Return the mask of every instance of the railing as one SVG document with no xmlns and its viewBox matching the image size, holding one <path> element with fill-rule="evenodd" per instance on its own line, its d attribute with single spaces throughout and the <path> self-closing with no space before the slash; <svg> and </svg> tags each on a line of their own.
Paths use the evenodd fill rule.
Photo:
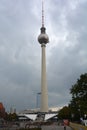
<svg viewBox="0 0 87 130">
<path fill-rule="evenodd" d="M 75 130 L 87 130 L 87 126 L 77 124 L 69 122 L 71 123 L 69 124 L 72 129 Z"/>
</svg>

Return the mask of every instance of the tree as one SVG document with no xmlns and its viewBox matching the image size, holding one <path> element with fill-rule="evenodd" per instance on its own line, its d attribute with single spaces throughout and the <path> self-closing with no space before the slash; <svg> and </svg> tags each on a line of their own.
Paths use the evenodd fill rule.
<svg viewBox="0 0 87 130">
<path fill-rule="evenodd" d="M 72 99 L 69 105 L 69 106 L 72 110 L 72 112 L 78 115 L 80 116 L 78 117 L 83 116 L 85 115 L 83 114 L 87 114 L 87 73 L 83 74 L 82 74 L 75 84 L 71 87 L 70 92 L 71 95 L 72 93 Z"/>
<path fill-rule="evenodd" d="M 58 118 L 61 119 L 70 119 L 71 115 L 71 112 L 69 107 L 65 106 L 59 111 L 58 116 Z"/>
<path fill-rule="evenodd" d="M 5 109 L 3 105 L 4 104 L 0 102 L 0 118 L 5 118 Z"/>
<path fill-rule="evenodd" d="M 10 121 L 17 121 L 18 119 L 18 117 L 16 113 L 12 113 L 12 115 L 10 112 L 8 115 L 7 113 L 5 120 Z"/>
</svg>

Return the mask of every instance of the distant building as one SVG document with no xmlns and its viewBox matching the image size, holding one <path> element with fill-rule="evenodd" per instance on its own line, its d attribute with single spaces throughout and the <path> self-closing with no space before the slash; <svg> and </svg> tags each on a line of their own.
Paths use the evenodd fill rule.
<svg viewBox="0 0 87 130">
<path fill-rule="evenodd" d="M 10 112 L 11 114 L 16 113 L 16 108 L 11 107 L 10 110 Z"/>
<path fill-rule="evenodd" d="M 19 112 L 18 114 L 23 114 L 36 113 L 40 112 L 40 108 L 35 108 L 37 109 L 27 109 Z M 50 107 L 48 112 L 57 112 L 63 107 Z"/>
</svg>

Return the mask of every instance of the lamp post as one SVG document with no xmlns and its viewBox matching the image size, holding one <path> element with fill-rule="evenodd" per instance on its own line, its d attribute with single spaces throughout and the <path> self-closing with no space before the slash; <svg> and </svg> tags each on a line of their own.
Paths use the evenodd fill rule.
<svg viewBox="0 0 87 130">
<path fill-rule="evenodd" d="M 39 92 L 37 93 L 36 102 L 36 108 L 38 108 L 38 96 L 41 95 L 41 92 Z"/>
</svg>

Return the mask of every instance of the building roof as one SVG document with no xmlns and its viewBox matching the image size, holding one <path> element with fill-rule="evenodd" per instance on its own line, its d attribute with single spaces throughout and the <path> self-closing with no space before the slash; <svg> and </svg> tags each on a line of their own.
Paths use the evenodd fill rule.
<svg viewBox="0 0 87 130">
<path fill-rule="evenodd" d="M 24 116 L 32 120 L 35 120 L 37 116 L 37 114 L 24 114 Z"/>
<path fill-rule="evenodd" d="M 53 114 L 45 114 L 45 120 L 47 120 L 51 118 L 56 116 L 58 114 L 51 113 Z"/>
<path fill-rule="evenodd" d="M 19 119 L 29 119 L 35 121 L 37 118 L 38 114 L 19 114 Z M 58 115 L 56 114 L 58 113 L 46 113 L 44 117 L 44 119 L 45 121 Z"/>
</svg>

